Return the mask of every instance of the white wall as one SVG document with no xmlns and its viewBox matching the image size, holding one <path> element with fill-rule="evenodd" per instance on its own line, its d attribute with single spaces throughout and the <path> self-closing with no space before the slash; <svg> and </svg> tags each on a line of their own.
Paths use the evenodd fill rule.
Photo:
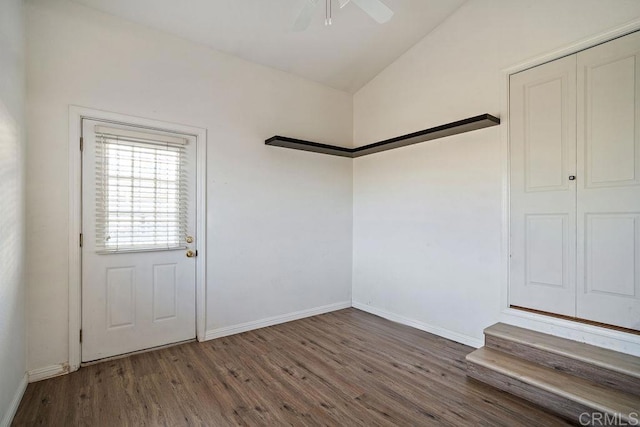
<svg viewBox="0 0 640 427">
<path fill-rule="evenodd" d="M 354 234 L 353 301 L 357 306 L 406 321 L 473 345 L 481 344 L 483 328 L 499 320 L 501 305 L 501 197 L 502 171 L 499 126 L 483 130 L 356 159 L 354 163 Z M 547 0 L 525 1 L 501 0 L 470 0 L 451 17 L 357 93 L 354 99 L 354 133 L 357 146 L 483 113 L 500 114 L 501 70 L 536 56 L 542 55 L 636 18 L 640 15 L 640 2 L 633 0 Z"/>
<path fill-rule="evenodd" d="M 347 159 L 264 146 L 265 138 L 278 134 L 339 144 L 352 138 L 352 96 L 281 72 L 237 59 L 202 46 L 64 1 L 33 0 L 27 8 L 28 62 L 27 66 L 29 138 L 27 191 L 29 342 L 29 370 L 61 365 L 68 361 L 68 163 L 68 110 L 69 104 L 206 128 L 208 132 L 207 199 L 207 327 L 209 331 L 325 305 L 351 301 L 352 161 Z"/>
<path fill-rule="evenodd" d="M 634 0 L 540 0 L 534 1 L 472 0 L 352 98 L 348 95 L 284 73 L 258 66 L 181 39 L 61 0 L 29 0 L 27 9 L 29 150 L 27 158 L 27 210 L 29 369 L 63 366 L 68 360 L 68 181 L 68 108 L 70 104 L 208 128 L 208 233 L 207 328 L 212 335 L 245 323 L 350 300 L 352 279 L 354 304 L 472 344 L 480 342 L 482 328 L 498 320 L 500 309 L 501 168 L 500 131 L 498 127 L 355 159 L 346 159 L 263 146 L 265 137 L 281 134 L 342 145 L 354 138 L 359 145 L 486 112 L 500 114 L 500 70 L 640 16 L 640 4 Z"/>
<path fill-rule="evenodd" d="M 25 386 L 26 334 L 23 269 L 24 259 L 24 195 L 24 109 L 25 92 L 24 83 L 24 52 L 23 13 L 21 0 L 0 1 L 0 427 L 9 424 Z"/>
</svg>

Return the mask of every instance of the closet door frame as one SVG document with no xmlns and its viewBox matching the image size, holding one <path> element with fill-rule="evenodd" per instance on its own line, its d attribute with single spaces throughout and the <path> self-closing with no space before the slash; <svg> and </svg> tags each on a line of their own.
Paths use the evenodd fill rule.
<svg viewBox="0 0 640 427">
<path fill-rule="evenodd" d="M 578 52 L 640 30 L 640 18 L 619 27 L 587 38 L 567 46 L 502 70 L 500 118 L 501 122 L 502 209 L 501 264 L 501 309 L 499 320 L 506 323 L 592 344 L 640 356 L 640 335 L 546 315 L 511 308 L 509 303 L 510 239 L 510 152 L 509 88 L 510 76 L 516 73 Z"/>
</svg>

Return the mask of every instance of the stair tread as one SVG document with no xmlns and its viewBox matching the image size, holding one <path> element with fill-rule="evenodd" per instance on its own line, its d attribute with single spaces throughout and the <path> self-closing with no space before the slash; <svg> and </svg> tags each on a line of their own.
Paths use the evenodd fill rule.
<svg viewBox="0 0 640 427">
<path fill-rule="evenodd" d="M 599 347 L 563 338 L 502 323 L 497 323 L 484 330 L 485 335 L 489 335 L 515 342 L 574 359 L 640 379 L 640 357 L 630 355 Z"/>
<path fill-rule="evenodd" d="M 617 413 L 629 415 L 633 413 L 637 413 L 640 407 L 640 397 L 603 386 L 594 382 L 530 362 L 487 347 L 482 347 L 467 355 L 466 361 L 479 365 L 536 387 L 579 403 L 598 411 L 612 414 Z"/>
</svg>

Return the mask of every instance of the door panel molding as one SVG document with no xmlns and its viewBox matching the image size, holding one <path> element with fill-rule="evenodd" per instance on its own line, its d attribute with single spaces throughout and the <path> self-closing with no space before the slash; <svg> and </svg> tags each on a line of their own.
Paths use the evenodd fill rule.
<svg viewBox="0 0 640 427">
<path fill-rule="evenodd" d="M 80 233 L 82 228 L 81 167 L 81 157 L 80 144 L 82 119 L 91 119 L 119 125 L 133 125 L 152 129 L 189 135 L 195 137 L 197 170 L 196 179 L 196 239 L 198 255 L 195 261 L 196 265 L 196 336 L 199 341 L 205 340 L 206 310 L 205 300 L 206 268 L 206 166 L 207 129 L 124 114 L 104 111 L 70 104 L 69 109 L 69 268 L 69 372 L 75 371 L 80 367 L 81 355 L 80 335 L 81 323 L 81 262 Z"/>
<path fill-rule="evenodd" d="M 546 191 L 564 191 L 569 189 L 567 162 L 567 154 L 565 124 L 566 116 L 562 114 L 563 106 L 562 94 L 566 92 L 567 80 L 559 76 L 554 78 L 525 84 L 524 105 L 526 117 L 526 124 L 524 137 L 525 169 L 524 174 L 525 192 Z M 560 117 L 559 123 L 549 123 L 548 118 Z M 553 103 L 548 102 L 549 95 L 558 94 Z M 536 109 L 534 103 L 545 103 L 544 108 Z M 535 167 L 535 165 L 545 165 L 544 171 Z M 548 156 L 548 152 L 554 152 L 555 156 Z M 539 144 L 532 144 L 533 140 Z M 539 135 L 543 132 L 547 135 Z M 541 144 L 542 140 L 547 143 Z"/>
<path fill-rule="evenodd" d="M 566 288 L 570 286 L 569 282 L 570 278 L 568 265 L 569 251 L 568 245 L 569 239 L 569 232 L 568 228 L 569 214 L 525 214 L 525 258 L 525 286 L 533 285 Z M 554 268 L 549 268 L 549 263 L 560 262 Z M 544 232 L 544 228 L 554 233 L 550 234 Z"/>
<path fill-rule="evenodd" d="M 634 124 L 636 113 L 634 91 L 628 91 L 628 87 L 637 85 L 637 53 L 618 58 L 608 58 L 595 64 L 590 64 L 585 67 L 583 79 L 585 92 L 583 101 L 584 105 L 578 105 L 585 111 L 586 117 L 583 131 L 585 146 L 585 188 L 600 188 L 636 185 L 640 185 L 640 140 L 637 136 Z M 609 143 L 614 134 L 615 144 Z M 613 104 L 609 102 L 612 98 L 616 100 Z"/>
<path fill-rule="evenodd" d="M 584 221 L 585 227 L 584 251 L 586 259 L 584 271 L 584 281 L 583 294 L 596 293 L 614 296 L 640 298 L 640 277 L 637 270 L 634 266 L 638 264 L 638 256 L 640 252 L 640 233 L 637 226 L 640 221 L 640 212 L 620 213 L 590 213 L 586 212 Z M 597 239 L 601 240 L 612 239 L 622 243 L 622 251 L 608 251 L 602 250 L 602 245 L 597 244 Z"/>
<path fill-rule="evenodd" d="M 111 267 L 106 270 L 107 275 L 106 298 L 105 298 L 107 317 L 107 329 L 117 329 L 135 326 L 135 294 L 134 290 L 135 272 L 135 267 Z"/>
<path fill-rule="evenodd" d="M 152 318 L 154 322 L 175 318 L 177 314 L 177 287 L 176 264 L 172 263 L 168 264 L 153 264 L 153 316 Z M 159 288 L 166 287 L 171 287 L 171 292 L 161 292 Z M 172 301 L 167 301 L 166 298 L 162 298 L 163 295 L 172 295 Z"/>
</svg>

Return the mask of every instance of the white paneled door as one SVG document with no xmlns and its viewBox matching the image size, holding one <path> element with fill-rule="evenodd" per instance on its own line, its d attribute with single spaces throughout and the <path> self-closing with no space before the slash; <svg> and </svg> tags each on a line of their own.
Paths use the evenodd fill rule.
<svg viewBox="0 0 640 427">
<path fill-rule="evenodd" d="M 640 32 L 584 51 L 577 54 L 578 88 L 577 109 L 578 155 L 577 218 L 578 234 L 577 317 L 640 330 Z"/>
<path fill-rule="evenodd" d="M 195 276 L 196 237 L 195 199 L 196 154 L 195 137 L 83 119 L 82 124 L 83 146 L 82 211 L 82 361 L 86 362 L 195 338 L 196 333 Z"/>
<path fill-rule="evenodd" d="M 575 131 L 576 57 L 572 56 L 510 76 L 510 121 L 511 188 L 510 227 L 511 237 L 510 270 L 510 304 L 571 316 L 575 315 L 575 286 L 576 198 L 575 187 L 576 135 Z"/>
</svg>

